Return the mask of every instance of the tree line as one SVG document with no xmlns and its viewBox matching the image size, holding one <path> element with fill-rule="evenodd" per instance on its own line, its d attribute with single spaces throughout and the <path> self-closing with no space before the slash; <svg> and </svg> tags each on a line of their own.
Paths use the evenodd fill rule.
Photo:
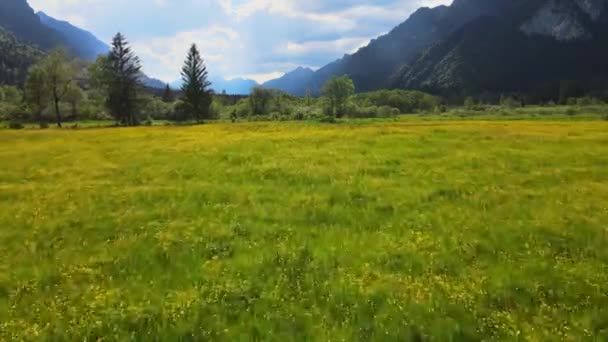
<svg viewBox="0 0 608 342">
<path fill-rule="evenodd" d="M 91 101 L 102 105 L 107 112 L 119 125 L 134 126 L 141 124 L 141 117 L 139 113 L 149 105 L 143 98 L 142 67 L 141 62 L 130 46 L 123 34 L 117 32 L 112 41 L 111 50 L 107 55 L 101 56 L 92 64 L 87 66 L 82 62 L 70 58 L 65 51 L 59 49 L 51 52 L 30 67 L 24 84 L 20 103 L 16 103 L 20 93 L 17 88 L 5 86 L 0 89 L 0 99 L 3 104 L 0 110 L 10 111 L 10 119 L 24 121 L 28 119 L 37 122 L 42 126 L 47 125 L 48 117 L 42 114 L 50 111 L 53 115 L 53 120 L 58 127 L 62 127 L 66 117 L 66 104 L 68 115 L 75 116 L 76 106 L 87 96 Z M 198 123 L 210 118 L 210 108 L 213 96 L 206 66 L 196 45 L 193 43 L 187 54 L 180 74 L 183 82 L 180 101 L 181 111 Z M 162 100 L 170 103 L 176 99 L 168 85 Z M 5 99 L 4 92 L 11 95 Z"/>
<path fill-rule="evenodd" d="M 113 37 L 109 54 L 98 57 L 92 65 L 72 58 L 64 50 L 55 50 L 44 56 L 30 67 L 25 79 L 23 89 L 0 87 L 0 119 L 18 122 L 36 122 L 45 128 L 51 121 L 61 128 L 66 121 L 88 120 L 113 120 L 117 125 L 130 126 L 149 124 L 155 120 L 191 122 L 199 123 L 218 118 L 235 120 L 296 120 L 317 119 L 330 120 L 343 117 L 386 117 L 423 110 L 432 110 L 442 102 L 439 98 L 416 91 L 387 90 L 355 95 L 355 85 L 347 75 L 330 78 L 323 87 L 321 97 L 311 97 L 310 92 L 303 98 L 293 96 L 276 89 L 257 87 L 246 97 L 213 94 L 206 65 L 196 45 L 192 44 L 187 53 L 180 73 L 182 81 L 181 89 L 175 91 L 168 85 L 162 90 L 146 89 L 143 84 L 142 64 L 125 37 L 119 32 Z"/>
</svg>

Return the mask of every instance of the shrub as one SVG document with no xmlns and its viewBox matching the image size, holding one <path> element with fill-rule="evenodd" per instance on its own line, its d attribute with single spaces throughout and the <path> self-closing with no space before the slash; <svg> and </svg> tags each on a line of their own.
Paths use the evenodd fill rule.
<svg viewBox="0 0 608 342">
<path fill-rule="evenodd" d="M 467 97 L 464 101 L 464 107 L 467 109 L 472 110 L 477 104 L 473 98 L 471 97 Z"/>
<path fill-rule="evenodd" d="M 18 130 L 23 129 L 25 128 L 22 122 L 18 121 L 10 121 L 7 126 L 9 129 L 13 129 Z"/>
<path fill-rule="evenodd" d="M 575 115 L 577 114 L 577 110 L 573 108 L 569 108 L 565 110 L 565 114 L 571 116 Z"/>
<path fill-rule="evenodd" d="M 47 129 L 49 128 L 49 124 L 47 122 L 43 122 L 39 124 L 40 129 Z"/>
<path fill-rule="evenodd" d="M 435 107 L 434 110 L 437 113 L 446 113 L 447 111 L 447 106 L 443 104 L 442 104 Z"/>
<path fill-rule="evenodd" d="M 418 91 L 394 90 L 381 90 L 371 92 L 358 94 L 352 97 L 352 101 L 357 104 L 360 108 L 368 108 L 372 106 L 377 107 L 386 106 L 399 109 L 401 115 L 402 114 L 434 110 L 437 106 L 441 104 L 441 100 L 437 97 Z"/>
<path fill-rule="evenodd" d="M 336 118 L 332 115 L 326 115 L 319 118 L 319 122 L 324 123 L 336 123 Z"/>
<path fill-rule="evenodd" d="M 587 97 L 582 97 L 584 98 L 579 98 L 576 100 L 576 104 L 579 106 L 588 106 L 592 105 L 593 102 L 591 98 Z"/>
<path fill-rule="evenodd" d="M 365 108 L 362 108 L 358 114 L 358 117 L 363 118 L 374 118 L 378 117 L 379 108 L 376 106 L 369 106 Z"/>
<path fill-rule="evenodd" d="M 393 108 L 389 106 L 383 106 L 379 108 L 378 109 L 377 114 L 378 112 L 378 117 L 385 118 L 391 117 L 394 116 L 395 111 L 398 113 L 395 115 L 399 115 L 399 109 Z"/>
<path fill-rule="evenodd" d="M 509 108 L 513 108 L 522 107 L 522 102 L 518 100 L 513 97 L 509 96 L 503 96 L 505 95 L 501 96 L 500 102 L 501 106 L 503 106 Z"/>
</svg>

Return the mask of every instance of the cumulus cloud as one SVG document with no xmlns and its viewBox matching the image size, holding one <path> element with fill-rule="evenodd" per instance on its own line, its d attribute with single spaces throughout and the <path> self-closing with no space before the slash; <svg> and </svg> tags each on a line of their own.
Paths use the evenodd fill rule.
<svg viewBox="0 0 608 342">
<path fill-rule="evenodd" d="M 119 0 L 110 2 L 105 0 L 28 0 L 33 7 L 59 19 L 67 20 L 94 33 L 102 40 L 109 41 L 114 33 L 120 31 L 127 36 L 142 59 L 147 73 L 168 82 L 178 79 L 181 65 L 190 44 L 197 42 L 206 60 L 211 74 L 215 77 L 247 77 L 260 81 L 276 77 L 298 66 L 317 68 L 347 53 L 352 53 L 378 35 L 385 33 L 404 20 L 416 9 L 423 6 L 432 7 L 443 4 L 449 4 L 451 0 L 258 0 Z"/>
</svg>

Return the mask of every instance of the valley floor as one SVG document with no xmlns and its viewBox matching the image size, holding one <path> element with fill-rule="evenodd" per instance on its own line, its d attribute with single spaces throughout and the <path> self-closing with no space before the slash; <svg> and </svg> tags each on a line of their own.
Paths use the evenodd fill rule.
<svg viewBox="0 0 608 342">
<path fill-rule="evenodd" d="M 216 124 L 193 127 L 156 127 L 73 130 L 0 130 L 0 340 L 42 339 L 89 340 L 311 340 L 468 340 L 493 339 L 558 340 L 608 339 L 608 121 L 565 122 L 408 120 L 330 125 L 295 123 Z"/>
</svg>

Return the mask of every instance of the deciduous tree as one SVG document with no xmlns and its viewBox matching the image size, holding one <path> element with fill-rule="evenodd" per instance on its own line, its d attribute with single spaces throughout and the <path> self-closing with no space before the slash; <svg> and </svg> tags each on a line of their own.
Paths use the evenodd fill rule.
<svg viewBox="0 0 608 342">
<path fill-rule="evenodd" d="M 25 99 L 30 108 L 32 109 L 35 121 L 43 125 L 42 115 L 43 111 L 48 107 L 50 100 L 50 88 L 47 81 L 47 76 L 44 68 L 40 65 L 34 65 L 29 70 L 25 86 Z"/>
<path fill-rule="evenodd" d="M 355 89 L 353 81 L 347 76 L 346 75 L 339 77 L 333 77 L 324 84 L 322 91 L 327 98 L 329 102 L 330 109 L 333 115 L 339 118 L 345 114 L 346 103 L 349 97 L 353 94 Z"/>
<path fill-rule="evenodd" d="M 62 50 L 56 50 L 52 52 L 41 62 L 40 67 L 44 70 L 44 74 L 46 77 L 46 81 L 49 88 L 51 99 L 53 103 L 56 119 L 57 127 L 62 127 L 62 118 L 59 104 L 73 85 L 77 71 L 74 64 L 68 60 L 66 53 Z"/>
</svg>

